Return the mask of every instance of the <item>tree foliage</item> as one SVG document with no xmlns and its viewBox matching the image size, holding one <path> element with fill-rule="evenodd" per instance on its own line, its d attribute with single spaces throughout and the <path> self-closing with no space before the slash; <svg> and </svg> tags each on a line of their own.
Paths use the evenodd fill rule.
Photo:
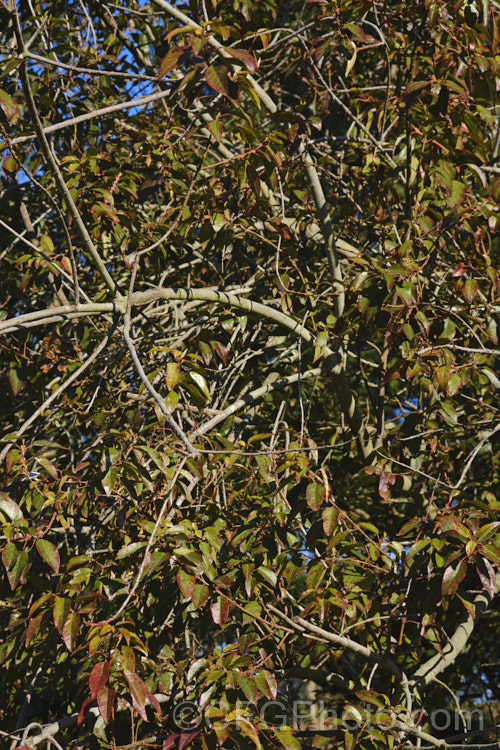
<svg viewBox="0 0 500 750">
<path fill-rule="evenodd" d="M 386 747 L 442 743 L 433 710 L 480 709 L 486 726 L 498 723 L 498 607 L 494 598 L 500 587 L 498 358 L 499 252 L 498 4 L 486 1 L 250 0 L 184 2 L 2 1 L 0 255 L 2 267 L 1 538 L 1 722 L 8 746 L 212 748 Z M 298 716 L 300 698 L 312 709 Z M 465 733 L 454 725 L 445 738 Z"/>
</svg>

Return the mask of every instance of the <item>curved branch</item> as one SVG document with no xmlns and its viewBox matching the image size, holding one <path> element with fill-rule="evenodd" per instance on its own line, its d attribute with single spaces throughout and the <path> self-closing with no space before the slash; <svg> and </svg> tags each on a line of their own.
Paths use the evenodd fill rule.
<svg viewBox="0 0 500 750">
<path fill-rule="evenodd" d="M 482 592 L 474 598 L 475 616 L 467 615 L 461 624 L 457 627 L 455 631 L 448 641 L 442 652 L 435 655 L 429 659 L 416 670 L 410 681 L 412 687 L 422 683 L 426 685 L 430 682 L 439 674 L 452 665 L 463 650 L 467 644 L 479 620 L 489 605 L 491 600 L 486 592 Z M 500 592 L 500 573 L 496 574 L 496 582 L 495 593 Z"/>
<path fill-rule="evenodd" d="M 242 309 L 262 317 L 286 328 L 299 336 L 307 343 L 312 344 L 316 341 L 314 335 L 294 318 L 268 305 L 245 298 L 232 293 L 208 289 L 157 288 L 142 292 L 135 292 L 131 298 L 131 304 L 138 306 L 146 305 L 158 300 L 199 300 Z M 363 423 L 358 409 L 355 397 L 351 390 L 338 354 L 329 347 L 324 347 L 322 355 L 323 365 L 322 370 L 330 375 L 339 400 L 341 411 L 356 440 L 361 458 L 368 459 L 373 452 L 371 440 Z M 0 331 L 9 332 L 43 323 L 61 321 L 64 317 L 79 316 L 90 313 L 118 311 L 125 315 L 127 304 L 127 297 L 118 297 L 111 303 L 95 303 L 63 306 L 45 309 L 0 322 Z"/>
<path fill-rule="evenodd" d="M 301 374 L 297 373 L 277 379 L 247 393 L 195 430 L 190 433 L 190 439 L 205 434 L 218 424 L 244 407 L 261 398 L 271 391 L 285 388 L 299 380 L 303 381 L 320 375 L 322 371 L 321 368 L 314 368 Z"/>
<path fill-rule="evenodd" d="M 315 338 L 301 323 L 290 316 L 268 305 L 253 301 L 228 292 L 224 292 L 210 289 L 192 289 L 168 288 L 166 289 L 153 289 L 146 292 L 138 292 L 133 294 L 133 305 L 139 305 L 148 304 L 158 299 L 175 300 L 203 300 L 227 306 L 239 308 L 273 321 L 300 336 L 306 342 L 311 344 L 315 342 Z M 351 390 L 348 382 L 339 355 L 329 347 L 325 347 L 322 354 L 323 364 L 323 371 L 330 374 L 339 400 L 341 410 L 357 442 L 359 453 L 363 459 L 368 459 L 373 453 L 372 443 L 361 418 L 354 395 Z M 116 301 L 117 306 L 125 306 L 125 299 Z"/>
<path fill-rule="evenodd" d="M 103 260 L 100 256 L 69 190 L 64 180 L 56 159 L 47 140 L 38 112 L 31 87 L 26 55 L 26 49 L 16 8 L 14 9 L 15 29 L 16 41 L 23 60 L 19 68 L 20 77 L 27 107 L 43 154 L 53 176 L 60 194 L 67 206 L 69 212 L 74 221 L 83 244 L 91 256 L 101 276 L 109 290 L 113 293 L 120 291 L 109 273 Z"/>
<path fill-rule="evenodd" d="M 38 325 L 44 325 L 50 322 L 58 322 L 75 317 L 80 317 L 91 314 L 104 313 L 111 313 L 115 312 L 117 308 L 114 303 L 93 303 L 55 306 L 38 311 L 35 311 L 0 321 L 0 333 L 10 333 Z"/>
<path fill-rule="evenodd" d="M 340 647 L 362 655 L 369 661 L 377 664 L 386 671 L 400 679 L 402 675 L 401 671 L 397 665 L 389 659 L 373 651 L 369 648 L 357 642 L 343 636 L 338 635 L 313 624 L 302 618 L 297 616 L 293 618 L 289 617 L 272 605 L 267 605 L 267 609 L 295 629 L 302 633 L 310 632 Z"/>
<path fill-rule="evenodd" d="M 62 395 L 63 392 L 95 361 L 107 345 L 113 333 L 115 327 L 114 325 L 95 350 L 87 358 L 80 367 L 71 374 L 35 411 L 23 424 L 16 432 L 17 436 L 21 437 L 26 431 L 47 408 Z M 9 442 L 2 450 L 0 454 L 0 464 L 2 463 L 14 442 Z"/>
</svg>

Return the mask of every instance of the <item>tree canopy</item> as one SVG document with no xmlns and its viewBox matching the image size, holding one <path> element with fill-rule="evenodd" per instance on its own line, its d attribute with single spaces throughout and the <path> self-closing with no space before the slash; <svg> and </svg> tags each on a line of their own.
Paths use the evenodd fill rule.
<svg viewBox="0 0 500 750">
<path fill-rule="evenodd" d="M 499 722 L 498 595 L 500 588 L 498 315 L 500 308 L 499 235 L 498 3 L 486 0 L 231 0 L 179 1 L 147 0 L 2 0 L 0 83 L 0 261 L 2 269 L 0 447 L 0 665 L 0 731 L 5 747 L 215 749 L 454 747 L 487 747 Z"/>
</svg>

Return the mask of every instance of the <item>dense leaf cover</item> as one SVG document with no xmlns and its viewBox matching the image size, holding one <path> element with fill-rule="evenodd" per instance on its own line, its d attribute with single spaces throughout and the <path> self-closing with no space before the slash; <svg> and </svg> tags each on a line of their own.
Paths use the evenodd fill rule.
<svg viewBox="0 0 500 750">
<path fill-rule="evenodd" d="M 471 0 L 303 0 L 99 1 L 2 0 L 1 6 L 0 133 L 2 139 L 0 201 L 1 319 L 1 456 L 0 721 L 5 747 L 267 748 L 436 746 L 472 727 L 433 721 L 436 710 L 476 711 L 475 729 L 498 723 L 498 591 L 500 587 L 498 350 L 499 252 L 498 4 Z M 477 746 L 495 735 L 473 735 Z"/>
</svg>

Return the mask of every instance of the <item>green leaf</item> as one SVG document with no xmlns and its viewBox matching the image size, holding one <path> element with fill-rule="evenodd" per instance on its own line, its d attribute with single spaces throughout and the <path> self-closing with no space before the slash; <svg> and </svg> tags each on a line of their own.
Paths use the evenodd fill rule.
<svg viewBox="0 0 500 750">
<path fill-rule="evenodd" d="M 178 404 L 179 400 L 179 394 L 175 391 L 170 391 L 167 395 L 164 400 L 165 407 L 169 414 L 172 414 L 175 410 Z"/>
<path fill-rule="evenodd" d="M 9 570 L 12 566 L 20 553 L 20 552 L 16 546 L 13 542 L 8 542 L 2 551 L 2 561 L 6 570 Z"/>
<path fill-rule="evenodd" d="M 272 570 L 264 566 L 260 566 L 256 572 L 259 573 L 262 578 L 274 588 L 277 584 L 277 576 L 274 570 Z"/>
<path fill-rule="evenodd" d="M 191 683 L 196 675 L 208 664 L 208 660 L 202 657 L 194 661 L 190 666 L 187 672 L 186 677 L 187 682 Z"/>
<path fill-rule="evenodd" d="M 223 123 L 221 119 L 215 119 L 208 123 L 207 127 L 210 132 L 219 143 L 221 142 L 223 134 Z"/>
<path fill-rule="evenodd" d="M 14 563 L 7 572 L 7 577 L 12 590 L 14 590 L 20 582 L 25 582 L 27 572 L 29 568 L 29 558 L 27 550 L 22 550 L 17 556 Z"/>
<path fill-rule="evenodd" d="M 272 700 L 275 700 L 277 695 L 277 681 L 273 674 L 270 672 L 262 670 L 256 674 L 254 679 L 257 687 L 264 696 Z"/>
<path fill-rule="evenodd" d="M 39 465 L 54 479 L 57 480 L 59 476 L 56 468 L 53 463 L 44 457 L 37 457 L 36 460 Z"/>
<path fill-rule="evenodd" d="M 464 183 L 454 180 L 453 180 L 451 184 L 451 189 L 449 197 L 449 205 L 452 209 L 458 207 L 463 200 L 467 192 L 467 187 Z"/>
<path fill-rule="evenodd" d="M 462 290 L 462 295 L 467 303 L 471 305 L 477 295 L 478 289 L 478 282 L 474 279 L 467 279 L 464 284 Z"/>
<path fill-rule="evenodd" d="M 35 543 L 36 549 L 44 561 L 49 564 L 56 574 L 59 572 L 60 564 L 60 557 L 56 546 L 45 539 L 37 539 Z"/>
<path fill-rule="evenodd" d="M 306 491 L 306 498 L 308 506 L 314 511 L 319 510 L 325 496 L 325 489 L 323 485 L 315 484 L 308 484 Z"/>
<path fill-rule="evenodd" d="M 339 509 L 335 506 L 331 506 L 322 510 L 322 517 L 324 533 L 328 538 L 332 535 L 337 525 L 339 516 Z"/>
<path fill-rule="evenodd" d="M 102 480 L 102 485 L 105 492 L 107 496 L 111 495 L 115 486 L 119 468 L 115 465 L 111 465 Z"/>
<path fill-rule="evenodd" d="M 287 725 L 282 725 L 277 729 L 273 729 L 275 735 L 283 747 L 287 750 L 301 750 L 301 745 L 299 741 L 295 736 L 291 727 Z"/>
<path fill-rule="evenodd" d="M 447 395 L 451 397 L 457 393 L 461 386 L 461 377 L 457 372 L 453 372 L 450 377 L 446 389 Z"/>
<path fill-rule="evenodd" d="M 17 120 L 18 114 L 18 108 L 15 102 L 4 90 L 0 89 L 0 109 L 2 109 L 9 123 L 13 123 Z"/>
<path fill-rule="evenodd" d="M 250 676 L 244 675 L 238 672 L 236 675 L 236 680 L 239 687 L 241 689 L 248 701 L 252 703 L 256 703 L 258 695 L 258 691 L 254 681 Z"/>
<path fill-rule="evenodd" d="M 53 610 L 53 618 L 55 626 L 58 631 L 62 636 L 63 629 L 70 611 L 70 600 L 66 598 L 62 597 L 56 596 L 54 603 Z"/>
<path fill-rule="evenodd" d="M 219 65 L 217 66 L 209 65 L 205 72 L 205 79 L 207 83 L 212 89 L 218 93 L 229 97 L 229 89 L 228 70 L 226 66 Z"/>
<path fill-rule="evenodd" d="M 140 549 L 144 548 L 147 544 L 147 542 L 131 542 L 124 547 L 119 550 L 116 557 L 120 560 L 133 554 Z"/>
<path fill-rule="evenodd" d="M 451 566 L 447 567 L 444 573 L 442 581 L 442 596 L 450 596 L 456 593 L 459 584 L 464 578 L 467 571 L 467 563 L 463 560 L 461 560 L 455 569 Z"/>
<path fill-rule="evenodd" d="M 80 617 L 78 613 L 70 612 L 65 622 L 62 633 L 62 637 L 67 649 L 71 652 L 75 647 L 80 625 Z"/>
<path fill-rule="evenodd" d="M 20 378 L 20 368 L 14 367 L 9 370 L 8 374 L 8 378 L 12 393 L 15 398 L 22 389 L 24 385 L 24 381 Z"/>
<path fill-rule="evenodd" d="M 0 511 L 7 519 L 11 521 L 15 521 L 23 518 L 23 514 L 17 503 L 4 493 L 0 491 Z"/>
<path fill-rule="evenodd" d="M 203 606 L 206 602 L 209 596 L 209 591 L 208 587 L 204 584 L 195 584 L 191 598 L 195 608 L 199 608 Z"/>
<path fill-rule="evenodd" d="M 176 362 L 172 361 L 168 363 L 166 370 L 166 380 L 167 388 L 171 391 L 181 381 L 182 377 L 179 364 Z"/>
<path fill-rule="evenodd" d="M 488 543 L 483 545 L 483 553 L 486 558 L 495 564 L 500 565 L 500 550 L 498 546 Z"/>
<path fill-rule="evenodd" d="M 172 70 L 176 68 L 179 60 L 182 55 L 185 54 L 187 47 L 178 48 L 180 47 L 173 47 L 165 56 L 160 63 L 158 76 L 160 79 Z"/>
<path fill-rule="evenodd" d="M 196 582 L 196 578 L 192 575 L 182 570 L 179 570 L 176 575 L 176 579 L 179 587 L 184 597 L 191 598 Z"/>
</svg>

